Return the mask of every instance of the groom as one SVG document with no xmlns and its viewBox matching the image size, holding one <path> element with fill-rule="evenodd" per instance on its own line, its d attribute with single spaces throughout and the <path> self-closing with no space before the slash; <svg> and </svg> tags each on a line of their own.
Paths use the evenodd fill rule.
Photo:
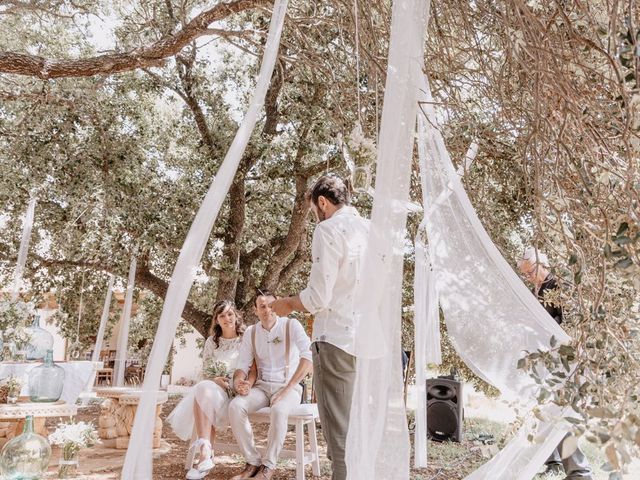
<svg viewBox="0 0 640 480">
<path fill-rule="evenodd" d="M 275 296 L 267 291 L 260 291 L 255 300 L 255 309 L 259 322 L 249 327 L 244 334 L 240 348 L 237 366 L 233 379 L 235 391 L 239 393 L 229 404 L 229 416 L 231 428 L 246 461 L 246 466 L 242 472 L 230 480 L 237 480 L 251 478 L 262 480 L 270 480 L 274 474 L 279 454 L 283 446 L 287 430 L 289 411 L 301 402 L 302 387 L 298 384 L 312 369 L 311 360 L 310 341 L 301 324 L 295 319 L 277 317 L 269 305 L 275 300 Z M 248 418 L 249 414 L 267 406 L 271 407 L 267 446 L 265 455 L 261 457 L 255 446 L 252 428 Z M 255 360 L 259 377 L 251 389 L 247 379 L 248 371 Z"/>
</svg>

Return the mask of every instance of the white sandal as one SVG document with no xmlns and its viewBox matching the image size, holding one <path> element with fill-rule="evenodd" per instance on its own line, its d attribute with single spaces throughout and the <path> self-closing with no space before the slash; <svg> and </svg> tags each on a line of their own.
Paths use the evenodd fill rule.
<svg viewBox="0 0 640 480">
<path fill-rule="evenodd" d="M 186 477 L 187 480 L 202 480 L 210 471 L 214 467 L 212 447 L 210 441 L 203 438 L 199 438 L 190 446 L 189 451 L 194 450 L 194 460 L 195 462 L 195 457 L 199 452 L 199 461 L 196 466 L 192 465 L 191 469 L 187 472 Z"/>
</svg>

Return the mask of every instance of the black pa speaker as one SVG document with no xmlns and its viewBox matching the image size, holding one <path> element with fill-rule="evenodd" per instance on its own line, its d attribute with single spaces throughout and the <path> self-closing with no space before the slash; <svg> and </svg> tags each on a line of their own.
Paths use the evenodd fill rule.
<svg viewBox="0 0 640 480">
<path fill-rule="evenodd" d="M 426 379 L 427 410 L 426 414 L 427 422 L 427 434 L 430 439 L 437 441 L 444 441 L 449 440 L 457 442 L 461 441 L 463 437 L 463 408 L 462 383 L 456 380 L 447 378 Z"/>
</svg>

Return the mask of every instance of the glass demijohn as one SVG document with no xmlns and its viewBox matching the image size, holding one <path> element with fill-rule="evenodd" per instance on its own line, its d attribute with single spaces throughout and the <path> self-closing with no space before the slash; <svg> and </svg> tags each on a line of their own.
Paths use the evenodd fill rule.
<svg viewBox="0 0 640 480">
<path fill-rule="evenodd" d="M 10 480 L 37 480 L 43 478 L 46 472 L 49 462 L 51 454 L 51 447 L 44 437 L 35 433 L 33 429 L 33 416 L 27 416 L 25 422 L 25 426 L 22 434 L 12 439 L 5 444 L 0 455 L 0 471 L 3 479 Z"/>
<path fill-rule="evenodd" d="M 26 348 L 26 360 L 39 360 L 44 358 L 48 350 L 52 349 L 54 340 L 52 334 L 40 327 L 40 315 L 35 315 L 31 326 L 27 328 L 30 338 L 29 342 Z"/>
<path fill-rule="evenodd" d="M 31 402 L 55 402 L 61 398 L 64 385 L 65 372 L 63 368 L 57 365 L 53 361 L 53 352 L 50 348 L 46 353 L 43 364 L 32 369 L 29 373 L 29 391 Z"/>
</svg>

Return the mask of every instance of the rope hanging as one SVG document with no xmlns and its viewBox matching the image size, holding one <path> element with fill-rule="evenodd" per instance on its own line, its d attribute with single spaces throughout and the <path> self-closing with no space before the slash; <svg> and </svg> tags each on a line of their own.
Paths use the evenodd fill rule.
<svg viewBox="0 0 640 480">
<path fill-rule="evenodd" d="M 361 112 L 360 85 L 360 64 L 359 41 L 359 25 L 358 8 L 358 4 L 357 0 L 354 0 L 354 9 L 355 31 L 355 46 L 356 68 L 356 86 L 357 108 L 357 112 L 358 122 L 362 125 Z"/>
</svg>

